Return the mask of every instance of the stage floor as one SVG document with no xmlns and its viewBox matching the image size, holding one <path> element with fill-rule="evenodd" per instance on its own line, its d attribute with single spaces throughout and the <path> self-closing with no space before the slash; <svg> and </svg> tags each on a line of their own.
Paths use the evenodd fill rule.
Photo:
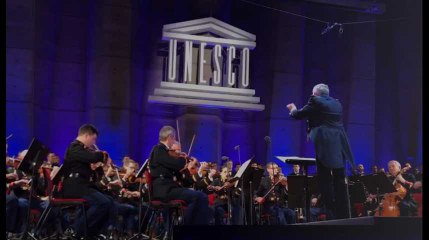
<svg viewBox="0 0 429 240">
<path fill-rule="evenodd" d="M 294 239 L 305 240 L 309 239 L 350 240 L 364 240 L 375 239 L 380 240 L 384 239 L 393 240 L 418 240 L 422 239 L 422 217 L 399 217 L 395 218 L 379 217 L 362 217 L 350 219 L 335 220 L 307 223 L 303 223 L 284 226 L 186 226 L 174 226 L 173 239 L 184 239 L 188 240 L 207 239 L 232 239 L 236 240 L 245 239 L 261 239 L 265 240 L 272 239 Z"/>
</svg>

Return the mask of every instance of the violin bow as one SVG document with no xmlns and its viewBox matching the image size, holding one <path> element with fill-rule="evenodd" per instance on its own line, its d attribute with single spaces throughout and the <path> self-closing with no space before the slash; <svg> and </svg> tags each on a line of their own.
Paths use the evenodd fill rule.
<svg viewBox="0 0 429 240">
<path fill-rule="evenodd" d="M 12 134 L 10 134 L 7 138 L 6 136 L 6 141 L 14 135 Z"/>
<path fill-rule="evenodd" d="M 196 135 L 194 134 L 188 151 L 188 156 L 190 156 L 190 153 L 195 139 Z"/>
<path fill-rule="evenodd" d="M 177 132 L 178 142 L 180 143 L 181 142 L 180 139 L 180 135 L 179 126 L 178 119 L 176 119 L 176 124 Z"/>
<path fill-rule="evenodd" d="M 119 182 L 121 189 L 123 187 L 122 180 L 120 177 L 119 173 L 117 168 L 115 168 L 115 171 Z"/>
</svg>

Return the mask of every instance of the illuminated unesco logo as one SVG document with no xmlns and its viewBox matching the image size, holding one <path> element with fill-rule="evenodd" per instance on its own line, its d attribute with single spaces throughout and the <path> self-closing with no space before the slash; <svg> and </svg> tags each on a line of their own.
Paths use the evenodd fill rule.
<svg viewBox="0 0 429 240">
<path fill-rule="evenodd" d="M 250 51 L 256 47 L 256 36 L 214 18 L 211 17 L 200 19 L 164 25 L 163 30 L 163 40 L 169 41 L 168 57 L 167 66 L 164 71 L 165 76 L 161 83 L 159 88 L 155 88 L 154 94 L 149 96 L 148 102 L 159 103 L 185 105 L 216 108 L 223 108 L 262 111 L 266 107 L 260 101 L 260 97 L 255 97 L 255 89 L 249 89 L 250 82 L 249 75 L 249 65 Z"/>
</svg>

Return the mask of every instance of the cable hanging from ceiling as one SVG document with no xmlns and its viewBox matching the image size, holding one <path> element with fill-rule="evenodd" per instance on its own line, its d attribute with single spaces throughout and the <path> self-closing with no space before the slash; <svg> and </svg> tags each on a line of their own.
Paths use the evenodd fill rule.
<svg viewBox="0 0 429 240">
<path fill-rule="evenodd" d="M 382 20 L 360 21 L 350 22 L 331 22 L 322 20 L 291 12 L 280 9 L 275 8 L 261 4 L 246 0 L 239 0 L 242 2 L 256 6 L 274 11 L 291 15 L 313 21 L 321 23 L 326 25 L 326 27 L 322 30 L 321 35 L 323 35 L 331 31 L 333 28 L 338 27 L 338 33 L 340 37 L 344 30 L 344 25 L 366 24 L 367 23 L 389 22 L 396 21 L 406 20 L 407 18 L 403 17 L 399 18 L 395 18 Z"/>
</svg>

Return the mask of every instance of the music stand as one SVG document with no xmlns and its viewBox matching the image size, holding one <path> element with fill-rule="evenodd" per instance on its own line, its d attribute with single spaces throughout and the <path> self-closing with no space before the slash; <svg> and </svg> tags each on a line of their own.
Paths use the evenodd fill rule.
<svg viewBox="0 0 429 240">
<path fill-rule="evenodd" d="M 361 203 L 366 201 L 366 197 L 365 190 L 363 182 L 361 182 L 358 178 L 358 180 L 354 182 L 350 181 L 348 185 L 350 197 L 350 202 L 353 203 Z"/>
<path fill-rule="evenodd" d="M 254 209 L 253 192 L 254 186 L 258 187 L 260 185 L 261 179 L 265 171 L 266 170 L 258 168 L 252 167 L 245 171 L 249 173 L 247 174 L 245 173 L 243 177 L 243 182 L 249 182 L 249 192 L 250 198 L 249 196 L 250 206 L 250 224 L 253 225 L 253 219 L 254 221 L 253 214 Z"/>
<path fill-rule="evenodd" d="M 317 164 L 316 163 L 316 159 L 314 158 L 303 158 L 295 156 L 276 156 L 278 159 L 285 163 L 290 164 L 297 164 L 302 165 L 304 170 L 305 176 L 304 180 L 305 196 L 306 221 L 310 223 L 310 194 L 308 180 L 308 166 Z"/>
<path fill-rule="evenodd" d="M 378 202 L 380 202 L 380 197 L 385 194 L 388 193 L 396 192 L 396 189 L 393 184 L 384 173 L 378 173 L 370 175 L 362 176 L 361 179 L 367 189 L 369 193 L 374 194 L 377 196 Z M 381 212 L 380 210 L 380 214 L 381 216 Z"/>
<path fill-rule="evenodd" d="M 34 191 L 34 184 L 37 180 L 38 175 L 36 174 L 39 168 L 48 155 L 50 150 L 43 144 L 35 138 L 33 138 L 28 149 L 28 151 L 18 167 L 18 170 L 20 170 L 27 174 L 32 176 L 31 180 L 32 182 L 30 187 L 29 206 L 27 213 L 27 222 L 24 233 L 23 239 L 27 239 L 27 236 L 32 236 L 28 231 L 30 223 L 30 218 L 32 198 Z"/>
<path fill-rule="evenodd" d="M 49 203 L 48 203 L 50 206 L 52 198 L 54 198 L 55 189 L 58 185 L 61 180 L 63 172 L 62 168 L 63 164 L 59 167 L 54 167 L 53 171 L 52 171 L 50 176 L 52 187 L 53 185 L 52 190 L 49 185 L 48 187 L 49 191 L 48 195 L 49 199 Z M 51 211 L 49 206 L 45 208 L 40 217 L 35 228 L 35 233 L 29 235 L 33 238 L 36 239 L 35 235 L 36 236 L 38 236 L 41 227 L 45 222 L 50 212 Z"/>
<path fill-rule="evenodd" d="M 140 183 L 139 186 L 139 190 L 138 190 L 140 194 L 139 199 L 139 218 L 138 233 L 136 234 L 132 237 L 129 239 L 133 239 L 135 238 L 139 239 L 143 238 L 143 239 L 148 237 L 142 233 L 142 229 L 143 221 L 146 217 L 146 216 L 149 211 L 149 207 L 145 212 L 143 219 L 142 217 L 142 213 L 143 199 L 142 188 L 143 184 Z M 145 171 L 148 167 L 149 163 L 149 159 L 146 159 L 142 166 L 140 168 L 136 175 L 136 178 L 141 177 L 142 177 Z"/>
<path fill-rule="evenodd" d="M 289 198 L 288 202 L 289 208 L 305 208 L 305 202 L 306 190 L 305 192 L 306 186 L 306 181 L 308 181 L 308 187 L 310 194 L 314 194 L 319 192 L 319 187 L 317 183 L 317 178 L 318 177 L 314 176 L 294 175 L 289 175 L 291 176 L 287 176 L 288 188 L 288 198 Z M 304 197 L 304 201 L 303 199 L 302 197 Z"/>
<path fill-rule="evenodd" d="M 235 176 L 231 178 L 228 182 L 232 183 L 232 182 L 236 181 L 234 187 L 237 188 L 238 184 L 240 184 L 242 192 L 241 193 L 241 207 L 242 205 L 241 218 L 243 220 L 243 225 L 247 225 L 247 217 L 245 214 L 245 209 L 246 211 L 245 204 L 244 188 L 244 184 L 245 180 L 247 182 L 251 181 L 250 176 L 250 163 L 254 160 L 254 156 L 241 165 Z"/>
</svg>

